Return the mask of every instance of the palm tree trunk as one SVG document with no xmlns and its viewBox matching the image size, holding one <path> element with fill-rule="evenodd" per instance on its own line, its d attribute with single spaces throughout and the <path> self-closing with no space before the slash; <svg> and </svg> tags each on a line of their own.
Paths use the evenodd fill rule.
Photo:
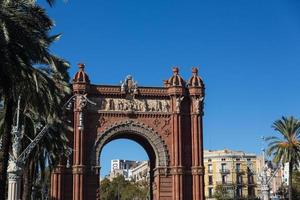
<svg viewBox="0 0 300 200">
<path fill-rule="evenodd" d="M 28 165 L 24 168 L 23 175 L 23 185 L 22 183 L 23 187 L 22 198 L 23 199 L 25 200 L 28 195 L 29 191 L 29 175 L 30 177 L 29 172 L 29 167 Z"/>
<path fill-rule="evenodd" d="M 34 183 L 35 179 L 37 178 L 36 173 L 35 165 L 34 160 L 31 160 L 30 162 L 29 173 L 30 171 L 29 176 L 29 192 L 27 198 L 29 200 L 30 200 L 32 195 Z"/>
<path fill-rule="evenodd" d="M 23 178 L 24 178 L 24 185 L 22 197 L 23 200 L 30 200 L 31 198 L 32 189 L 34 178 L 34 160 L 31 160 L 27 165 L 26 170 L 24 170 Z"/>
<path fill-rule="evenodd" d="M 5 119 L 4 127 L 4 131 L 2 137 L 2 148 L 0 154 L 0 200 L 5 200 L 6 192 L 7 175 L 7 171 L 9 156 L 9 152 L 11 145 L 11 129 L 13 122 L 13 99 L 12 95 L 6 92 L 4 98 L 4 108 L 5 116 L 4 121 Z"/>
<path fill-rule="evenodd" d="M 291 160 L 289 163 L 289 183 L 288 188 L 289 200 L 292 200 L 293 195 L 292 194 L 292 180 L 293 168 L 293 164 Z"/>
</svg>

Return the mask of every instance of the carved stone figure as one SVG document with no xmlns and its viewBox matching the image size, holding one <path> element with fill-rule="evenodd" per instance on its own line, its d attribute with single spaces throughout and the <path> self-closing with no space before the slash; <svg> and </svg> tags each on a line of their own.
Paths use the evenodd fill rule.
<svg viewBox="0 0 300 200">
<path fill-rule="evenodd" d="M 176 112 L 180 112 L 181 104 L 181 103 L 184 98 L 184 96 L 180 96 L 182 97 L 178 97 L 177 96 L 176 101 L 175 107 L 176 106 L 175 108 Z"/>
<path fill-rule="evenodd" d="M 109 111 L 127 111 L 148 112 L 168 112 L 170 111 L 170 107 L 169 100 L 162 100 L 142 99 L 143 100 L 137 99 L 131 99 L 111 98 L 104 98 L 100 100 L 101 104 L 100 105 L 100 110 Z"/>
<path fill-rule="evenodd" d="M 114 101 L 115 100 L 111 99 L 109 101 L 109 110 L 115 110 L 115 106 Z"/>
<path fill-rule="evenodd" d="M 197 113 L 201 113 L 202 109 L 203 99 L 205 98 L 201 97 L 203 98 L 195 98 L 193 104 L 194 104 L 195 112 Z"/>
<path fill-rule="evenodd" d="M 170 103 L 169 105 L 168 101 L 164 100 L 166 101 L 162 101 L 162 108 L 163 110 L 161 111 L 165 112 L 169 112 L 170 110 Z"/>
<path fill-rule="evenodd" d="M 133 80 L 132 76 L 131 75 L 127 75 L 124 81 L 121 81 L 121 92 L 124 93 L 129 94 L 133 94 L 137 92 L 137 82 Z"/>
<path fill-rule="evenodd" d="M 108 111 L 110 110 L 110 100 L 108 99 L 104 102 L 106 102 L 105 106 L 105 110 Z"/>
</svg>

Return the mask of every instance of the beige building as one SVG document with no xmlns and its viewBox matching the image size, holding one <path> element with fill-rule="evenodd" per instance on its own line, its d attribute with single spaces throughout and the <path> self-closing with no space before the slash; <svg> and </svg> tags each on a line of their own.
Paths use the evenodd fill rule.
<svg viewBox="0 0 300 200">
<path fill-rule="evenodd" d="M 133 167 L 130 171 L 130 175 L 129 175 L 132 181 L 133 180 L 135 182 L 148 182 L 150 178 L 149 170 L 150 171 L 149 161 L 141 161 L 139 165 L 134 168 Z"/>
<path fill-rule="evenodd" d="M 222 150 L 218 150 L 214 151 L 210 150 L 205 150 L 204 153 L 205 179 L 205 193 L 206 199 L 210 199 L 212 200 L 218 185 L 232 197 L 237 199 L 240 197 L 253 197 L 257 196 L 257 183 L 256 185 L 257 176 L 256 172 L 257 158 L 255 154 L 247 153 L 240 151 L 236 151 L 226 149 Z"/>
<path fill-rule="evenodd" d="M 108 176 L 105 176 L 111 181 L 118 176 L 124 176 L 125 180 L 132 180 L 136 182 L 147 181 L 148 181 L 149 177 L 149 172 L 150 168 L 149 165 L 149 161 L 134 161 L 130 160 L 114 159 L 115 160 L 111 160 L 111 170 Z"/>
</svg>

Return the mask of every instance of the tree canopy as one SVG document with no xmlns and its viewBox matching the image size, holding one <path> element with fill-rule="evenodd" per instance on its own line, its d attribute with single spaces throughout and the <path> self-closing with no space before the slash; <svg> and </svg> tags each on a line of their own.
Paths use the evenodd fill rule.
<svg viewBox="0 0 300 200">
<path fill-rule="evenodd" d="M 265 140 L 269 142 L 267 152 L 269 155 L 273 156 L 273 161 L 276 163 L 282 163 L 282 165 L 288 163 L 289 167 L 289 182 L 288 186 L 289 196 L 289 200 L 292 200 L 293 192 L 293 169 L 298 166 L 299 166 L 300 160 L 300 121 L 292 116 L 290 117 L 283 117 L 280 119 L 275 121 L 272 126 L 279 136 L 275 136 L 267 137 Z"/>
<path fill-rule="evenodd" d="M 147 200 L 150 193 L 149 190 L 149 184 L 146 182 L 138 183 L 131 181 L 129 181 L 125 180 L 124 176 L 119 175 L 111 181 L 110 180 L 106 178 L 102 180 L 100 185 L 100 189 L 101 197 L 100 195 L 101 200 Z"/>
</svg>

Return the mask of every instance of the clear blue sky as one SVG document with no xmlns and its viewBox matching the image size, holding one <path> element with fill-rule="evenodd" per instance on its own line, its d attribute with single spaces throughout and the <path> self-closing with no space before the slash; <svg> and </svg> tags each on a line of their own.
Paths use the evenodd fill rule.
<svg viewBox="0 0 300 200">
<path fill-rule="evenodd" d="M 206 149 L 217 149 L 228 148 L 250 152 L 259 153 L 262 146 L 260 136 L 275 134 L 271 127 L 272 122 L 284 115 L 293 115 L 299 118 L 300 96 L 300 84 L 299 80 L 300 68 L 300 0 L 199 0 L 195 1 L 163 0 L 110 0 L 86 1 L 70 0 L 66 3 L 58 0 L 53 9 L 46 6 L 49 13 L 54 19 L 56 23 L 55 33 L 63 33 L 62 38 L 52 48 L 53 52 L 67 59 L 72 65 L 70 72 L 73 77 L 77 69 L 76 63 L 84 62 L 92 82 L 102 84 L 117 84 L 128 74 L 132 74 L 140 85 L 151 86 L 162 86 L 162 80 L 169 78 L 171 74 L 171 66 L 179 65 L 181 75 L 186 79 L 190 78 L 192 65 L 200 66 L 200 73 L 206 84 L 206 96 L 204 130 L 204 141 Z M 131 143 L 117 141 L 106 146 L 102 155 L 105 162 L 102 166 L 104 172 L 108 172 L 109 160 L 115 158 L 142 159 L 146 157 L 145 153 Z M 117 154 L 120 148 L 132 149 L 125 155 Z"/>
</svg>

